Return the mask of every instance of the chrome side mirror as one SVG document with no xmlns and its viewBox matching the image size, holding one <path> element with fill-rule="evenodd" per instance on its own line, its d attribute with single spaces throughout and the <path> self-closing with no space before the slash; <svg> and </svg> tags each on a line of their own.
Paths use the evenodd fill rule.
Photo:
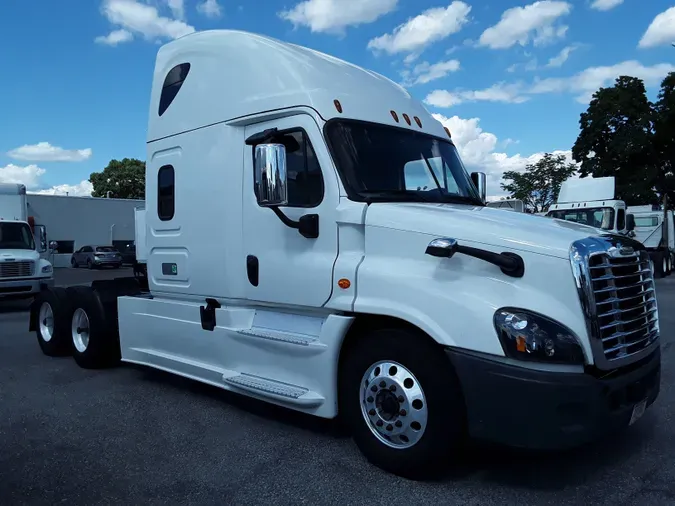
<svg viewBox="0 0 675 506">
<path fill-rule="evenodd" d="M 471 172 L 471 178 L 475 186 L 478 191 L 480 198 L 482 202 L 486 202 L 486 190 L 487 192 L 486 183 L 486 174 L 482 172 Z"/>
<path fill-rule="evenodd" d="M 283 206 L 288 204 L 287 189 L 287 179 L 286 150 L 284 145 L 280 144 L 260 144 L 255 146 L 254 161 L 254 177 L 255 191 L 258 204 L 263 207 Z"/>
<path fill-rule="evenodd" d="M 54 241 L 50 241 L 49 244 L 49 249 L 53 251 L 57 249 L 58 249 L 58 242 Z"/>
</svg>

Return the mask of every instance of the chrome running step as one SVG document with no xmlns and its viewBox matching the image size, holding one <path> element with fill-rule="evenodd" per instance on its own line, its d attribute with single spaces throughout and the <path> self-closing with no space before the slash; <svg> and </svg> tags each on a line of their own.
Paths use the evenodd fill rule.
<svg viewBox="0 0 675 506">
<path fill-rule="evenodd" d="M 223 380 L 227 385 L 259 395 L 304 407 L 314 407 L 323 404 L 325 398 L 319 394 L 303 387 L 280 382 L 273 380 L 253 375 L 243 373 L 229 376 L 228 374 L 223 375 Z"/>
</svg>

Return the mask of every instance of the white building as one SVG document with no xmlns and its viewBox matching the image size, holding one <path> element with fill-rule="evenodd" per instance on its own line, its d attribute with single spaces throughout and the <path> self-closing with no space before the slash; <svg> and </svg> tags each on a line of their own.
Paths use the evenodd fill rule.
<svg viewBox="0 0 675 506">
<path fill-rule="evenodd" d="M 27 194 L 28 216 L 33 218 L 35 224 L 45 225 L 49 241 L 57 241 L 59 246 L 52 258 L 55 267 L 65 267 L 70 266 L 71 253 L 85 245 L 112 245 L 120 248 L 134 241 L 135 234 L 134 217 L 134 208 L 145 205 L 145 200 L 117 199 L 35 194 Z"/>
</svg>

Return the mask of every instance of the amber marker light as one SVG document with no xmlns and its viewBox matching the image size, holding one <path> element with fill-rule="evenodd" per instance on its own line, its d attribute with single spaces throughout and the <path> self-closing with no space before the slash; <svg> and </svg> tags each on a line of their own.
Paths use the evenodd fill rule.
<svg viewBox="0 0 675 506">
<path fill-rule="evenodd" d="M 351 286 L 351 282 L 347 279 L 345 278 L 343 278 L 338 281 L 338 286 L 343 289 L 347 289 Z"/>
</svg>

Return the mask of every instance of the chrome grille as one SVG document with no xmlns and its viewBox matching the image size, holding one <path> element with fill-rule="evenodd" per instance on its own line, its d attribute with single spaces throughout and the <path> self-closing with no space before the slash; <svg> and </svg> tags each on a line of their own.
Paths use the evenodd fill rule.
<svg viewBox="0 0 675 506">
<path fill-rule="evenodd" d="M 33 275 L 34 265 L 34 261 L 5 261 L 0 263 L 0 278 L 29 277 Z"/>
<path fill-rule="evenodd" d="M 608 235 L 588 238 L 574 243 L 569 253 L 577 287 L 584 312 L 595 364 L 602 369 L 612 369 L 639 360 L 650 353 L 659 340 L 659 324 L 653 272 L 648 253 L 642 249 L 642 245 L 627 238 Z"/>
<path fill-rule="evenodd" d="M 637 353 L 650 345 L 659 335 L 658 314 L 654 288 L 654 281 L 648 257 L 637 255 L 612 258 L 609 254 L 597 254 L 589 257 L 589 268 L 595 305 L 597 338 L 601 340 L 605 357 L 610 361 Z"/>
</svg>

